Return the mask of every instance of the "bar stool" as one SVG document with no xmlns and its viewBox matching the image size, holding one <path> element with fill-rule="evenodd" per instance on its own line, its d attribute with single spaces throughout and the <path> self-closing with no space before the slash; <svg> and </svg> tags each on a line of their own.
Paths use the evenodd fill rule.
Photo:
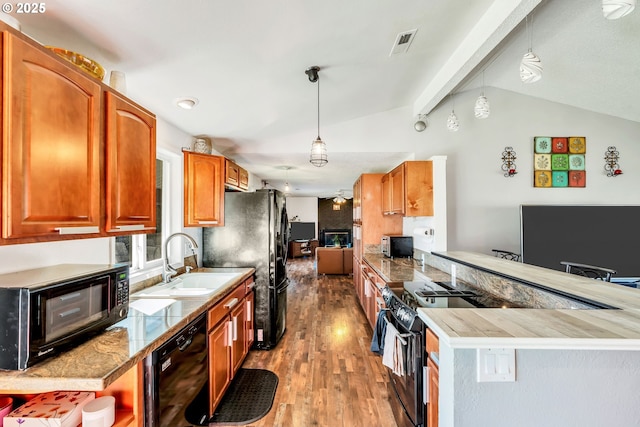
<svg viewBox="0 0 640 427">
<path fill-rule="evenodd" d="M 565 261 L 561 261 L 560 263 L 565 266 L 565 271 L 568 273 L 582 276 L 594 279 L 603 281 L 610 282 L 612 275 L 617 273 L 618 271 L 607 268 Z"/>
<path fill-rule="evenodd" d="M 520 260 L 520 254 L 504 250 L 498 249 L 492 249 L 493 253 L 494 251 L 494 256 L 501 258 L 519 262 Z"/>
</svg>

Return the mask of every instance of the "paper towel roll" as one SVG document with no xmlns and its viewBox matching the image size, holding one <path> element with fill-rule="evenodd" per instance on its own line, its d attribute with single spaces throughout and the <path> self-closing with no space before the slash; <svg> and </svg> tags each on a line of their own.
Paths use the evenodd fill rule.
<svg viewBox="0 0 640 427">
<path fill-rule="evenodd" d="M 433 234 L 433 229 L 429 227 L 418 227 L 420 228 L 415 228 L 413 231 L 414 234 L 418 236 L 432 236 Z"/>
<path fill-rule="evenodd" d="M 115 421 L 115 398 L 111 396 L 102 396 L 92 401 L 85 405 L 82 411 L 82 423 L 83 427 L 111 427 Z"/>
</svg>

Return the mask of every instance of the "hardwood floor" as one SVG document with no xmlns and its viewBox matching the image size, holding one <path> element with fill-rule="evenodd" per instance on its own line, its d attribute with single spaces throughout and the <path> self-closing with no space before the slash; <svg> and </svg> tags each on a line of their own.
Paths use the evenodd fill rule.
<svg viewBox="0 0 640 427">
<path fill-rule="evenodd" d="M 316 276 L 312 258 L 300 258 L 287 261 L 289 278 L 287 323 L 285 335 L 275 348 L 268 351 L 252 350 L 242 367 L 269 369 L 280 377 L 273 407 L 265 417 L 250 425 L 256 427 L 278 426 L 295 427 L 319 426 L 368 427 L 397 427 L 387 398 L 387 376 L 380 357 L 369 351 L 372 332 L 357 300 L 351 276 Z"/>
</svg>

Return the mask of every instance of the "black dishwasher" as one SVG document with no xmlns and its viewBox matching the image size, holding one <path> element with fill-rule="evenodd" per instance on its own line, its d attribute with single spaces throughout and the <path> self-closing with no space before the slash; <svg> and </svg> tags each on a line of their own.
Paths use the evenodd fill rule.
<svg viewBox="0 0 640 427">
<path fill-rule="evenodd" d="M 208 395 L 203 397 L 202 392 L 208 393 L 208 350 L 207 341 L 206 318 L 203 314 L 190 323 L 148 356 L 145 361 L 145 427 L 164 427 L 168 426 L 177 427 L 208 424 Z M 197 421 L 189 421 L 185 416 L 185 412 L 194 399 L 204 403 L 201 407 L 205 411 Z"/>
</svg>

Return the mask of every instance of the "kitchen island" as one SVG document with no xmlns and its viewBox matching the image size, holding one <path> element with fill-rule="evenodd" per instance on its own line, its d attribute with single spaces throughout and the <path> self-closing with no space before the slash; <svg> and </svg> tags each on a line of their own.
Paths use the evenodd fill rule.
<svg viewBox="0 0 640 427">
<path fill-rule="evenodd" d="M 414 264 L 412 269 L 405 270 L 404 275 L 427 276 L 455 272 L 457 279 L 504 297 L 528 303 L 527 308 L 509 309 L 476 309 L 418 308 L 418 315 L 439 338 L 439 426 L 596 426 L 609 425 L 624 426 L 639 425 L 640 407 L 637 403 L 637 385 L 640 379 L 640 290 L 480 254 L 463 252 L 426 253 L 424 267 Z M 479 349 L 515 349 L 515 382 L 478 382 L 478 370 L 483 368 L 479 362 Z M 592 303 L 605 308 L 585 308 Z"/>
<path fill-rule="evenodd" d="M 95 391 L 99 394 L 114 394 L 125 399 L 136 399 L 132 395 L 136 386 L 141 399 L 142 389 L 142 363 L 145 357 L 150 354 L 189 323 L 224 299 L 256 271 L 252 268 L 199 268 L 192 272 L 221 273 L 234 273 L 239 274 L 207 298 L 198 298 L 134 299 L 130 301 L 130 308 L 127 318 L 110 327 L 106 331 L 67 351 L 38 363 L 23 371 L 0 371 L 0 394 L 23 395 L 57 390 L 74 391 Z"/>
</svg>

